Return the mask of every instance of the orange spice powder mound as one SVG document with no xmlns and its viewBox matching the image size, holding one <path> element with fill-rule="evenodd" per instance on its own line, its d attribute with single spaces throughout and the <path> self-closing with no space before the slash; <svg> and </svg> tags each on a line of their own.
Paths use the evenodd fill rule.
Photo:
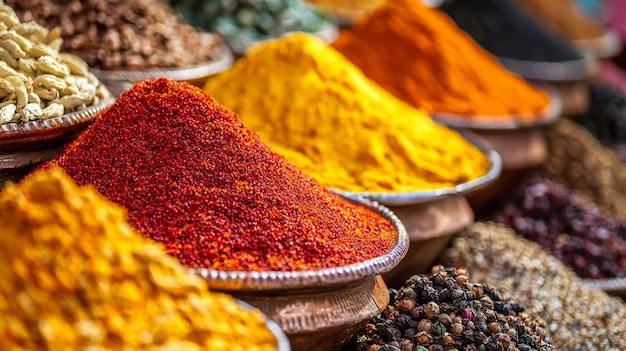
<svg viewBox="0 0 626 351">
<path fill-rule="evenodd" d="M 353 28 L 343 31 L 332 45 L 363 70 L 366 75 L 398 97 L 415 106 L 432 112 L 466 116 L 500 116 L 505 119 L 514 114 L 522 122 L 532 122 L 548 105 L 550 100 L 547 94 L 533 87 L 521 78 L 505 70 L 501 65 L 459 28 L 446 15 L 415 0 L 395 0 L 388 3 L 360 21 Z"/>
</svg>

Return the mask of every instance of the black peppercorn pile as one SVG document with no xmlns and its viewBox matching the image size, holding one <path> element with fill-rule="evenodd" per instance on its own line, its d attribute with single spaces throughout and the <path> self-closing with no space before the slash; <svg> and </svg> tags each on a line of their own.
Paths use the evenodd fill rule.
<svg viewBox="0 0 626 351">
<path fill-rule="evenodd" d="M 526 314 L 522 305 L 505 300 L 494 287 L 470 282 L 467 270 L 435 266 L 430 275 L 417 275 L 412 277 L 398 290 L 390 289 L 390 304 L 385 311 L 368 323 L 354 338 L 347 349 L 361 351 L 443 351 L 452 350 L 475 351 L 527 351 L 536 350 L 547 351 L 555 349 L 546 340 L 545 324 L 541 319 L 533 318 Z"/>
<path fill-rule="evenodd" d="M 618 88 L 608 85 L 593 84 L 589 86 L 590 104 L 588 111 L 573 120 L 584 127 L 600 141 L 607 144 L 626 141 L 626 97 Z"/>
<path fill-rule="evenodd" d="M 475 40 L 488 51 L 499 57 L 529 61 L 552 62 L 562 62 L 582 59 L 581 55 L 564 41 L 547 31 L 532 19 L 526 15 L 508 0 L 447 0 L 441 5 L 440 9 L 450 16 L 462 30 L 466 31 Z"/>
<path fill-rule="evenodd" d="M 495 207 L 498 209 L 487 218 L 512 228 L 520 235 L 538 243 L 575 271 L 580 277 L 595 279 L 619 277 L 626 277 L 626 224 L 595 205 L 586 202 L 564 187 L 547 180 L 537 175 L 528 178 L 509 194 L 503 197 L 507 200 Z"/>
<path fill-rule="evenodd" d="M 604 292 L 590 288 L 568 268 L 538 245 L 519 236 L 512 229 L 493 223 L 475 223 L 452 242 L 452 247 L 445 251 L 441 261 L 445 265 L 464 266 L 472 272 L 475 280 L 497 285 L 500 290 L 506 292 L 511 298 L 523 304 L 527 309 L 526 313 L 540 315 L 545 321 L 551 344 L 559 350 L 592 351 L 626 351 L 626 305 L 619 299 L 610 297 Z"/>
<path fill-rule="evenodd" d="M 613 151 L 605 147 L 592 135 L 585 129 L 573 121 L 566 119 L 561 119 L 547 129 L 546 138 L 548 149 L 548 159 L 542 167 L 542 175 L 546 178 L 562 185 L 581 194 L 590 199 L 595 203 L 622 219 L 626 219 L 626 166 Z"/>
</svg>

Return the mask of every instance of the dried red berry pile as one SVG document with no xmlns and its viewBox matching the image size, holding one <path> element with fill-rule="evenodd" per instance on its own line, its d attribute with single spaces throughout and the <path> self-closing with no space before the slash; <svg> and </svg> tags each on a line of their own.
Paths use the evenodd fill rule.
<svg viewBox="0 0 626 351">
<path fill-rule="evenodd" d="M 196 87 L 162 78 L 138 84 L 126 92 L 84 133 L 51 163 L 60 165 L 79 184 L 90 184 L 107 197 L 127 209 L 130 223 L 144 235 L 163 243 L 168 253 L 176 257 L 187 267 L 204 267 L 225 270 L 307 270 L 347 265 L 377 257 L 389 251 L 396 241 L 395 230 L 390 222 L 364 207 L 354 205 L 331 193 L 273 151 L 239 121 L 238 117 Z"/>
</svg>

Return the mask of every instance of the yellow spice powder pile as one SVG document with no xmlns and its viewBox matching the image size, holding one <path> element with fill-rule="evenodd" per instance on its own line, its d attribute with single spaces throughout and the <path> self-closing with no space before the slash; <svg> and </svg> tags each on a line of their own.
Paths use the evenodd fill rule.
<svg viewBox="0 0 626 351">
<path fill-rule="evenodd" d="M 102 197 L 90 187 L 79 188 L 58 168 L 33 174 L 19 185 L 9 185 L 0 195 L 0 300 L 0 350 L 187 350 L 276 350 L 276 341 L 258 312 L 243 310 L 230 296 L 208 292 L 206 284 L 198 277 L 188 274 L 175 258 L 167 256 L 159 245 L 140 237 L 127 223 L 124 211 Z"/>
<path fill-rule="evenodd" d="M 451 187 L 484 175 L 489 168 L 489 159 L 452 129 L 434 123 L 427 114 L 404 103 L 364 76 L 362 72 L 338 52 L 317 38 L 302 33 L 298 33 L 262 44 L 250 50 L 227 71 L 209 80 L 204 89 L 227 107 L 238 113 L 245 124 L 260 135 L 263 140 L 325 186 L 347 191 L 402 192 L 429 190 Z"/>
</svg>

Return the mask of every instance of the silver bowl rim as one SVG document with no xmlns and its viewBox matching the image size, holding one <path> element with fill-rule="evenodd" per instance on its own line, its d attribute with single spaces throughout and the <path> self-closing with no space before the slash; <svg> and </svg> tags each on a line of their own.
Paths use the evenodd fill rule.
<svg viewBox="0 0 626 351">
<path fill-rule="evenodd" d="M 459 184 L 454 187 L 420 191 L 397 193 L 365 192 L 350 192 L 334 189 L 330 190 L 347 198 L 356 197 L 365 197 L 376 201 L 387 206 L 402 206 L 428 202 L 440 197 L 467 193 L 478 189 L 496 180 L 500 175 L 502 168 L 502 159 L 498 153 L 482 139 L 472 132 L 465 130 L 456 130 L 462 137 L 475 146 L 488 157 L 490 163 L 490 167 L 487 173 L 482 176 L 464 183 Z"/>
<path fill-rule="evenodd" d="M 405 227 L 392 211 L 376 202 L 362 197 L 351 197 L 346 199 L 356 205 L 364 206 L 391 222 L 396 231 L 396 243 L 387 253 L 372 259 L 349 265 L 316 270 L 298 271 L 223 271 L 205 268 L 189 268 L 188 271 L 205 279 L 210 289 L 237 291 L 253 291 L 286 290 L 306 288 L 317 288 L 353 282 L 385 273 L 389 271 L 398 264 L 408 251 L 409 243 L 408 234 Z"/>
<path fill-rule="evenodd" d="M 580 59 L 567 61 L 553 62 L 522 60 L 512 58 L 500 57 L 496 57 L 502 66 L 526 79 L 544 81 L 565 82 L 582 80 L 590 76 L 593 72 L 595 68 L 595 61 L 590 55 L 584 54 Z"/>
<path fill-rule="evenodd" d="M 255 310 L 259 312 L 262 317 L 266 327 L 272 333 L 275 338 L 277 342 L 277 351 L 291 351 L 290 343 L 286 335 L 277 323 L 272 320 L 259 309 L 242 300 L 238 298 L 233 298 L 239 306 L 248 311 Z"/>
<path fill-rule="evenodd" d="M 446 113 L 434 112 L 430 113 L 431 118 L 435 121 L 450 127 L 484 130 L 507 130 L 545 126 L 552 124 L 559 118 L 563 108 L 562 102 L 558 94 L 555 89 L 546 85 L 538 84 L 537 88 L 545 92 L 549 97 L 549 104 L 541 111 L 523 116 L 531 116 L 536 118 L 530 122 L 526 122 L 521 115 L 498 116 L 476 115 L 469 116 Z"/>
<path fill-rule="evenodd" d="M 109 97 L 102 100 L 98 103 L 88 107 L 82 110 L 68 113 L 61 116 L 51 118 L 43 120 L 36 120 L 25 123 L 11 123 L 0 125 L 0 139 L 5 139 L 9 137 L 17 136 L 24 133 L 43 132 L 55 129 L 59 129 L 90 121 L 100 112 L 104 110 L 112 104 L 116 99 L 112 97 Z"/>
<path fill-rule="evenodd" d="M 94 68 L 89 69 L 102 83 L 119 81 L 122 82 L 136 82 L 155 79 L 161 77 L 166 77 L 170 79 L 182 81 L 186 80 L 201 79 L 221 72 L 229 68 L 234 62 L 234 57 L 232 52 L 224 43 L 220 43 L 217 47 L 217 51 L 220 56 L 216 59 L 207 61 L 190 67 L 176 68 L 158 68 L 140 69 L 134 70 L 130 69 L 126 70 L 105 70 Z"/>
</svg>

